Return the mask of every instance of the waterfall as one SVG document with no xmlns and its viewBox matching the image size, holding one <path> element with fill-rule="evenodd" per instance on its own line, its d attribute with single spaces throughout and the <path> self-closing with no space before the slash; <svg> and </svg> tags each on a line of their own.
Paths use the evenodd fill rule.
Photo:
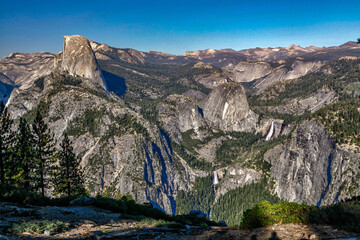
<svg viewBox="0 0 360 240">
<path fill-rule="evenodd" d="M 214 177 L 213 184 L 214 186 L 220 183 L 219 182 L 218 176 L 216 171 L 214 171 Z"/>
<path fill-rule="evenodd" d="M 270 130 L 265 139 L 265 141 L 269 141 L 273 135 L 274 133 L 274 122 L 272 121 L 271 125 Z"/>
</svg>

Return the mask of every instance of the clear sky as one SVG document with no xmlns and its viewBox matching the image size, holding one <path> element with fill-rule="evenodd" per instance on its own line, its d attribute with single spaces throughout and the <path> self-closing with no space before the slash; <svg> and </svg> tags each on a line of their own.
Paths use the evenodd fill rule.
<svg viewBox="0 0 360 240">
<path fill-rule="evenodd" d="M 57 52 L 62 50 L 63 35 L 82 35 L 97 42 L 104 43 L 120 48 L 132 48 L 145 51 L 152 50 L 163 51 L 176 54 L 181 54 L 187 50 L 194 50 L 210 48 L 218 49 L 231 48 L 237 50 L 254 47 L 268 47 L 287 46 L 293 43 L 297 45 L 306 46 L 315 45 L 320 47 L 339 45 L 350 40 L 354 41 L 360 37 L 360 0 L 320 0 L 278 1 L 274 0 L 250 1 L 210 0 L 204 1 L 188 0 L 176 1 L 169 0 L 163 1 L 153 0 L 83 1 L 71 0 L 54 1 L 20 0 L 0 0 L 0 58 L 7 56 L 11 52 L 36 52 L 40 51 Z"/>
</svg>

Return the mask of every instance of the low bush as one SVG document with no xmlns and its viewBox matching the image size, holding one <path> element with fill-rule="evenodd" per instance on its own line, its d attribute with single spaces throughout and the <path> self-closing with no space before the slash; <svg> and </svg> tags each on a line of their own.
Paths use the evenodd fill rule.
<svg viewBox="0 0 360 240">
<path fill-rule="evenodd" d="M 46 205 L 48 203 L 49 199 L 44 197 L 39 194 L 33 192 L 26 189 L 20 188 L 7 184 L 0 184 L 0 201 L 10 202 L 14 202 L 22 204 L 42 205 Z"/>
<path fill-rule="evenodd" d="M 43 197 L 42 195 L 32 191 L 22 188 L 7 184 L 0 184 L 0 201 L 18 203 L 24 205 L 28 204 L 33 205 L 43 206 L 47 205 L 56 206 L 65 206 L 69 205 L 70 201 L 71 201 L 79 197 L 80 196 L 74 196 L 54 198 Z"/>
<path fill-rule="evenodd" d="M 337 228 L 355 232 L 360 232 L 360 198 L 355 198 L 350 200 L 329 206 L 317 207 L 304 204 L 293 203 L 284 201 L 281 201 L 272 205 L 268 202 L 264 201 L 258 204 L 253 208 L 245 211 L 243 219 L 241 223 L 241 227 L 248 228 L 253 228 L 267 226 L 277 224 L 302 223 L 307 224 L 320 224 L 331 225 Z"/>
<path fill-rule="evenodd" d="M 146 219 L 141 220 L 141 223 L 156 227 L 160 227 L 175 228 L 184 228 L 186 227 L 182 224 L 174 221 L 168 221 L 160 219 L 144 218 Z"/>
<path fill-rule="evenodd" d="M 60 221 L 53 221 L 45 220 L 43 221 L 25 222 L 13 224 L 8 231 L 8 232 L 15 233 L 21 233 L 25 232 L 34 233 L 44 233 L 44 231 L 49 231 L 50 233 L 67 231 L 65 230 L 69 229 L 69 223 L 65 223 Z"/>
<path fill-rule="evenodd" d="M 267 226 L 275 224 L 303 223 L 308 223 L 308 214 L 312 207 L 305 204 L 301 204 L 283 201 L 279 201 L 279 202 L 272 205 L 267 201 L 263 201 L 258 204 L 253 208 L 245 211 L 241 225 L 242 227 L 249 228 L 260 227 Z"/>
</svg>

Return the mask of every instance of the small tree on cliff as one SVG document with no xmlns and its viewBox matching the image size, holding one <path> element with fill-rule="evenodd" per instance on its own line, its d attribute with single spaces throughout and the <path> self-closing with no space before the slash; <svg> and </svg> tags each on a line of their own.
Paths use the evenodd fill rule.
<svg viewBox="0 0 360 240">
<path fill-rule="evenodd" d="M 55 178 L 55 192 L 59 194 L 68 196 L 75 195 L 80 195 L 85 194 L 84 182 L 82 173 L 79 167 L 80 162 L 76 155 L 74 154 L 70 139 L 68 137 L 66 133 L 60 145 L 61 149 L 60 148 L 58 159 L 59 157 L 59 166 L 58 171 Z"/>
</svg>

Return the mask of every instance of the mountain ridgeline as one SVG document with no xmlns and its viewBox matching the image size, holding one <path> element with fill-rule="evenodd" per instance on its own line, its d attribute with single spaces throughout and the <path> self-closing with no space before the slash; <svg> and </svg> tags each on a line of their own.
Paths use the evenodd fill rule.
<svg viewBox="0 0 360 240">
<path fill-rule="evenodd" d="M 105 193 L 111 196 L 130 194 L 138 203 L 150 202 L 153 206 L 171 214 L 185 214 L 192 210 L 200 210 L 213 220 L 226 222 L 230 225 L 240 225 L 244 212 L 264 200 L 274 203 L 280 200 L 323 206 L 360 195 L 360 101 L 360 48 L 354 41 L 337 47 L 322 48 L 314 47 L 303 48 L 295 45 L 285 48 L 259 48 L 237 51 L 228 49 L 187 52 L 183 55 L 173 55 L 156 51 L 143 52 L 132 49 L 121 49 L 87 40 L 84 36 L 65 36 L 63 50 L 60 54 L 42 53 L 23 54 L 13 53 L 8 57 L 0 60 L 0 81 L 1 99 L 5 102 L 11 118 L 17 125 L 20 117 L 32 124 L 38 111 L 42 115 L 55 140 L 55 147 L 60 149 L 64 135 L 69 136 L 74 153 L 81 158 L 80 167 L 85 176 L 84 183 L 88 192 L 93 195 Z"/>
</svg>

